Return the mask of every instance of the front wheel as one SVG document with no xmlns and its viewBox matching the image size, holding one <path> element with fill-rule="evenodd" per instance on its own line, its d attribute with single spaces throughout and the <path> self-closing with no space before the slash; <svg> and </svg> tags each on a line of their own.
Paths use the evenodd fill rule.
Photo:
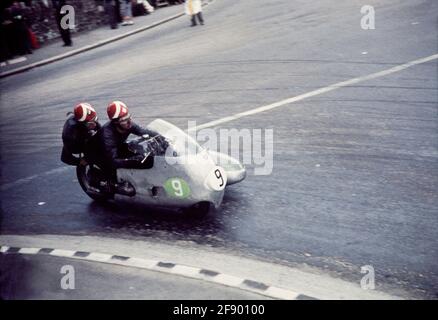
<svg viewBox="0 0 438 320">
<path fill-rule="evenodd" d="M 99 201 L 106 201 L 112 198 L 111 194 L 106 193 L 96 188 L 92 188 L 92 180 L 99 181 L 99 176 L 103 176 L 101 170 L 94 167 L 88 166 L 90 165 L 85 166 L 79 165 L 76 169 L 77 178 L 80 185 L 83 190 L 88 196 L 94 200 Z"/>
</svg>

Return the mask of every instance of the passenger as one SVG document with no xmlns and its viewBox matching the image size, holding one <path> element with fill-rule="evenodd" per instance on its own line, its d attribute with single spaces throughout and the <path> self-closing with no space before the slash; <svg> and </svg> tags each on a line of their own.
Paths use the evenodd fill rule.
<svg viewBox="0 0 438 320">
<path fill-rule="evenodd" d="M 91 105 L 87 103 L 81 103 L 74 107 L 73 113 L 68 113 L 71 115 L 66 121 L 64 125 L 62 134 L 63 146 L 61 157 L 61 161 L 69 165 L 75 166 L 88 164 L 87 158 L 81 158 L 81 154 L 85 152 L 87 142 L 101 127 L 97 120 L 97 113 Z M 79 155 L 77 157 L 73 154 Z"/>
</svg>

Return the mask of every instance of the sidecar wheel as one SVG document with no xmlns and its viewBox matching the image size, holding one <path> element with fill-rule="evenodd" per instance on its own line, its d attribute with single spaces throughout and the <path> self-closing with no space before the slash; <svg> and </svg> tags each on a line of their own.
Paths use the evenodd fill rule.
<svg viewBox="0 0 438 320">
<path fill-rule="evenodd" d="M 100 193 L 89 191 L 90 183 L 89 178 L 89 174 L 90 166 L 86 165 L 88 166 L 77 166 L 76 169 L 77 178 L 80 185 L 83 191 L 92 199 L 99 202 L 106 201 L 110 199 L 111 199 L 111 195 L 106 193 Z"/>
</svg>

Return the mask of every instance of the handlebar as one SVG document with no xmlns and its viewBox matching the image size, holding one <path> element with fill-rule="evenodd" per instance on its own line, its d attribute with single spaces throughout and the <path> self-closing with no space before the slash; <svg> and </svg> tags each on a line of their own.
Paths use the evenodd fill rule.
<svg viewBox="0 0 438 320">
<path fill-rule="evenodd" d="M 152 137 L 146 135 L 140 136 L 132 140 L 128 143 L 128 147 L 131 152 L 135 154 L 144 156 L 141 162 L 142 163 L 146 162 L 147 157 L 151 155 L 151 154 L 155 155 L 159 155 L 163 154 L 169 145 L 169 141 L 162 135 L 159 134 Z"/>
</svg>

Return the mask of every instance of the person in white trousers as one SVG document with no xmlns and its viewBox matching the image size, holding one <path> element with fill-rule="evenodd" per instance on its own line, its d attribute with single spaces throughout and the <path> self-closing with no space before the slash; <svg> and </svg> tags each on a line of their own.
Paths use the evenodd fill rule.
<svg viewBox="0 0 438 320">
<path fill-rule="evenodd" d="M 197 26 L 196 17 L 201 25 L 203 25 L 204 24 L 204 20 L 202 14 L 202 7 L 201 0 L 186 0 L 185 3 L 185 12 L 186 14 L 191 16 L 191 26 Z"/>
</svg>

